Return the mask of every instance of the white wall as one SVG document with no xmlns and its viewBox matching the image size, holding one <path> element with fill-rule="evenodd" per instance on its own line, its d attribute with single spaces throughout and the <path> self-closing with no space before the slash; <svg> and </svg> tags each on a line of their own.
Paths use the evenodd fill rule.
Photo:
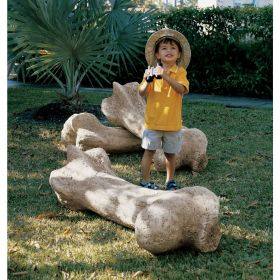
<svg viewBox="0 0 280 280">
<path fill-rule="evenodd" d="M 197 4 L 199 8 L 203 8 L 215 6 L 214 7 L 218 6 L 217 5 L 217 0 L 198 0 L 198 4 Z"/>
<path fill-rule="evenodd" d="M 253 0 L 198 0 L 198 8 L 203 8 L 210 7 L 214 6 L 214 7 L 218 6 L 223 7 L 233 7 L 239 4 L 252 4 L 253 2 Z M 267 5 L 271 5 L 273 4 L 273 0 L 255 0 L 255 5 L 258 7 L 262 7 Z M 172 2 L 172 0 L 168 0 L 171 2 Z"/>
<path fill-rule="evenodd" d="M 234 5 L 234 0 L 218 0 L 217 3 L 218 6 L 225 7 L 233 7 Z"/>
<path fill-rule="evenodd" d="M 256 0 L 256 6 L 258 7 L 262 7 L 268 5 L 272 5 L 273 4 L 273 0 Z"/>
<path fill-rule="evenodd" d="M 217 5 L 223 7 L 232 7 L 240 5 L 252 4 L 253 2 L 253 0 L 217 0 Z M 261 7 L 272 4 L 273 0 L 255 0 L 255 4 L 257 7 Z"/>
</svg>

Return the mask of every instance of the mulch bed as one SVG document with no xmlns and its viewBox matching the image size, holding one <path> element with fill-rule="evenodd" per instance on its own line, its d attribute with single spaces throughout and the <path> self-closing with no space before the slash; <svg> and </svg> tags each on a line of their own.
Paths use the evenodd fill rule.
<svg viewBox="0 0 280 280">
<path fill-rule="evenodd" d="M 86 112 L 94 115 L 102 122 L 106 122 L 106 116 L 102 113 L 100 105 L 95 105 L 83 104 L 80 106 L 71 106 L 63 104 L 64 103 L 50 103 L 41 107 L 37 108 L 28 109 L 22 112 L 16 114 L 18 117 L 31 120 L 45 122 L 56 122 L 60 123 L 64 122 L 72 115 L 76 113 Z"/>
</svg>

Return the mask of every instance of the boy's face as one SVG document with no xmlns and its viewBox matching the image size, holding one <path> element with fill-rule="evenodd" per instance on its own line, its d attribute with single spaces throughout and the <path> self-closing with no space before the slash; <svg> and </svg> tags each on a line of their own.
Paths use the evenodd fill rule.
<svg viewBox="0 0 280 280">
<path fill-rule="evenodd" d="M 179 59 L 181 54 L 177 45 L 173 42 L 166 42 L 168 43 L 161 42 L 159 45 L 158 51 L 156 52 L 156 56 L 158 60 L 160 60 L 162 64 L 165 64 L 172 65 L 176 64 L 177 59 Z"/>
</svg>

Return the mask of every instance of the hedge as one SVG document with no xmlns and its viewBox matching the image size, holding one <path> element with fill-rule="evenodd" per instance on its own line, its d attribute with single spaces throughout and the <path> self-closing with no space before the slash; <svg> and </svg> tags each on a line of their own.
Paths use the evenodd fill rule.
<svg viewBox="0 0 280 280">
<path fill-rule="evenodd" d="M 198 10 L 193 8 L 178 9 L 166 14 L 160 14 L 160 28 L 164 26 L 178 30 L 186 36 L 191 46 L 192 54 L 191 62 L 188 69 L 188 77 L 190 81 L 192 92 L 201 92 L 228 95 L 245 96 L 265 98 L 272 98 L 272 69 L 273 65 L 272 52 L 272 6 L 261 8 L 248 7 L 244 8 L 210 8 Z"/>
<path fill-rule="evenodd" d="M 198 9 L 192 8 L 174 9 L 166 13 L 159 13 L 156 30 L 166 27 L 178 30 L 186 36 L 190 44 L 192 52 L 192 56 L 190 64 L 187 70 L 190 83 L 190 91 L 194 92 L 227 95 L 244 96 L 264 98 L 272 98 L 272 78 L 273 58 L 272 54 L 273 48 L 272 36 L 273 30 L 272 6 L 268 6 L 263 8 L 247 7 L 243 8 L 214 8 Z M 110 88 L 112 81 L 117 81 L 123 84 L 129 82 L 136 81 L 140 82 L 146 66 L 143 47 L 143 55 L 141 58 L 144 64 L 139 64 L 136 73 L 127 73 L 125 69 L 113 77 L 107 77 L 111 84 L 103 85 Z M 85 79 L 82 85 L 87 86 L 91 85 L 89 80 Z"/>
<path fill-rule="evenodd" d="M 197 9 L 193 8 L 175 9 L 167 13 L 158 13 L 158 23 L 156 30 L 165 27 L 171 28 L 179 31 L 186 36 L 190 44 L 192 52 L 192 56 L 190 64 L 188 68 L 188 78 L 190 82 L 190 91 L 195 92 L 222 95 L 243 96 L 265 98 L 272 98 L 272 78 L 273 58 L 272 53 L 273 49 L 272 34 L 273 33 L 272 6 L 262 8 L 249 7 L 239 8 L 215 8 Z M 140 82 L 145 68 L 143 65 L 138 65 L 138 69 L 137 73 L 128 73 L 124 72 L 116 77 L 111 77 L 111 81 L 115 80 L 124 83 L 134 81 Z M 144 54 L 142 60 L 145 61 Z"/>
</svg>

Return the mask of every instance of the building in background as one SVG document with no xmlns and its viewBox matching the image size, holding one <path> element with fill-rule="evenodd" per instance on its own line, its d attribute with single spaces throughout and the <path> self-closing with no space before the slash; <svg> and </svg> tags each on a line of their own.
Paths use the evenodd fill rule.
<svg viewBox="0 0 280 280">
<path fill-rule="evenodd" d="M 200 8 L 215 7 L 217 6 L 217 0 L 198 0 L 197 7 Z"/>
<path fill-rule="evenodd" d="M 212 7 L 239 7 L 250 6 L 261 7 L 273 4 L 273 0 L 134 0 L 133 2 L 138 6 L 139 10 L 146 10 L 150 8 L 157 8 L 163 11 L 167 11 L 171 8 L 178 7 L 176 8 L 191 7 L 203 8 Z"/>
<path fill-rule="evenodd" d="M 236 7 L 249 6 L 262 7 L 273 4 L 273 0 L 198 0 L 198 5 L 197 3 L 198 8 L 215 7 Z"/>
<path fill-rule="evenodd" d="M 170 8 L 171 7 L 189 7 L 193 6 L 193 7 L 197 6 L 197 4 L 198 0 L 161 0 L 157 0 L 153 2 L 155 2 L 159 3 L 161 5 L 166 9 Z"/>
</svg>

